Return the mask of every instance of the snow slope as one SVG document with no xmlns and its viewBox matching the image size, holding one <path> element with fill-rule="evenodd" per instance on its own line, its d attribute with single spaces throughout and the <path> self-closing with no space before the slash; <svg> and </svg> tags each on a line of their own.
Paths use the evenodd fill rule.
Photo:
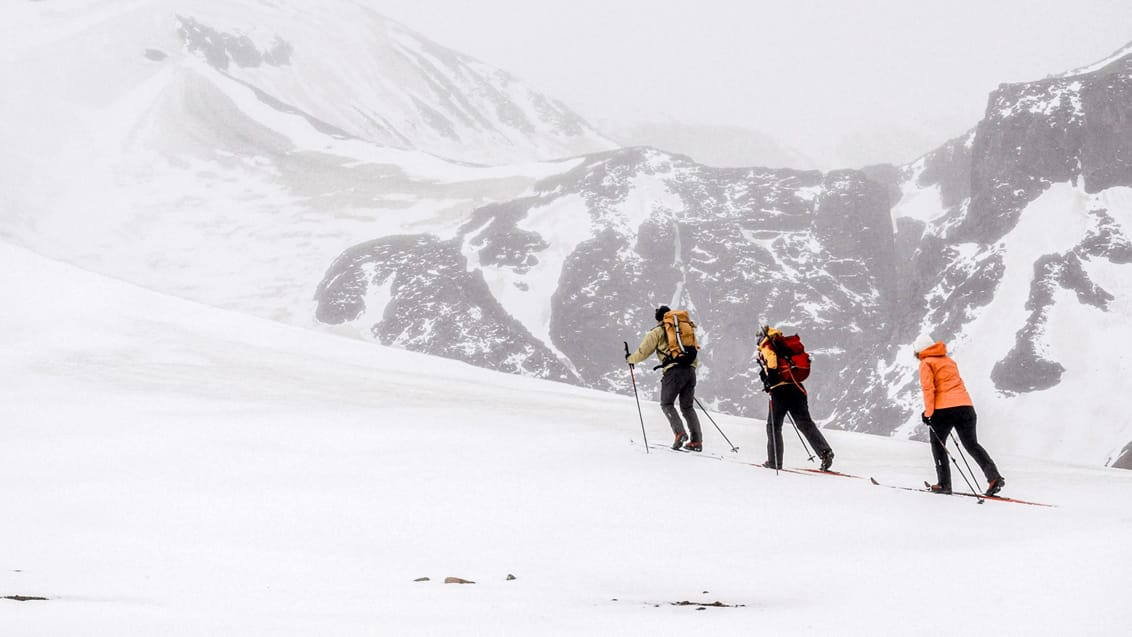
<svg viewBox="0 0 1132 637">
<path fill-rule="evenodd" d="M 296 0 L 232 0 L 222 3 L 199 0 L 58 0 L 0 8 L 6 27 L 0 27 L 13 63 L 3 71 L 35 105 L 58 90 L 77 104 L 107 106 L 156 70 L 194 58 L 226 78 L 255 90 L 266 105 L 301 116 L 339 138 L 363 140 L 386 147 L 417 150 L 457 160 L 495 164 L 557 158 L 611 148 L 615 146 L 563 104 L 536 91 L 504 71 L 437 44 L 378 13 L 381 4 L 364 0 L 326 0 L 316 5 Z"/>
<path fill-rule="evenodd" d="M 0 596 L 47 596 L 47 601 L 0 600 L 4 636 L 61 635 L 752 635 L 1068 635 L 1120 635 L 1132 622 L 1126 577 L 1132 566 L 1132 474 L 1028 459 L 996 446 L 990 450 L 1010 480 L 1005 495 L 1055 503 L 1044 508 L 890 490 L 849 478 L 782 474 L 741 464 L 640 447 L 641 429 L 633 399 L 509 375 L 296 328 L 167 297 L 67 266 L 0 242 L 0 331 L 6 335 L 0 381 L 8 391 L 0 405 L 0 508 Z M 918 443 L 830 431 L 840 470 L 912 486 L 931 475 L 927 447 Z M 728 459 L 759 462 L 764 439 L 756 422 L 721 416 L 716 421 L 742 450 Z M 641 405 L 651 441 L 669 438 L 656 404 Z M 727 446 L 706 420 L 707 451 L 725 454 Z M 797 444 L 788 437 L 787 464 L 806 464 Z M 658 379 L 642 368 L 637 382 L 650 389 Z M 474 585 L 443 584 L 448 575 L 474 580 Z M 672 604 L 720 601 L 731 608 Z"/>
<path fill-rule="evenodd" d="M 1003 271 L 988 304 L 968 311 L 962 336 L 947 343 L 949 350 L 959 364 L 982 423 L 993 426 L 983 436 L 991 446 L 1016 449 L 1019 453 L 1058 461 L 1103 464 L 1111 463 L 1132 437 L 1132 424 L 1117 415 L 1132 367 L 1132 353 L 1124 336 L 1132 298 L 1127 257 L 1096 252 L 1104 223 L 1119 234 L 1108 242 L 1120 247 L 1132 231 L 1132 189 L 1117 186 L 1091 194 L 1069 183 L 1054 183 L 1024 209 L 1015 227 L 998 242 L 982 245 L 975 243 L 956 244 L 953 271 L 976 273 L 985 262 L 1001 259 Z M 1049 391 L 1009 391 L 996 386 L 992 371 L 1026 340 L 1032 340 L 1035 354 L 1064 368 Z M 952 220 L 940 213 L 938 185 L 905 188 L 904 199 L 894 209 L 895 218 L 909 218 L 945 226 Z M 1048 307 L 1042 307 L 1044 261 L 1079 259 L 1083 275 L 1071 280 L 1055 279 Z M 915 373 L 915 359 L 903 354 L 895 362 L 896 375 L 908 383 L 898 399 L 918 413 L 922 401 Z M 937 336 L 945 312 L 932 308 L 921 323 L 920 330 Z M 943 279 L 926 294 L 929 306 L 948 296 L 953 283 Z M 1090 298 L 1094 285 L 1109 299 L 1102 304 Z M 934 208 L 939 216 L 934 220 L 922 213 Z M 902 428 L 906 435 L 914 422 Z"/>
<path fill-rule="evenodd" d="M 0 127 L 0 235 L 54 258 L 200 302 L 303 325 L 311 323 L 312 294 L 328 264 L 346 247 L 371 239 L 378 231 L 413 232 L 419 222 L 454 230 L 476 206 L 521 195 L 537 180 L 578 163 L 557 159 L 613 146 L 586 126 L 575 135 L 563 133 L 564 108 L 518 84 L 513 77 L 432 43 L 375 13 L 366 3 L 338 0 L 316 6 L 293 0 L 237 0 L 221 3 L 197 0 L 7 2 L 0 10 L 4 58 L 0 120 L 19 124 Z M 508 162 L 499 168 L 466 163 Z"/>
</svg>

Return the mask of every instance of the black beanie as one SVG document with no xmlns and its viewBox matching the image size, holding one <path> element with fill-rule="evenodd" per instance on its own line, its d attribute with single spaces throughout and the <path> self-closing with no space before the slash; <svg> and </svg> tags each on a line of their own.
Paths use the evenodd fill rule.
<svg viewBox="0 0 1132 637">
<path fill-rule="evenodd" d="M 658 322 L 662 321 L 665 314 L 671 310 L 667 305 L 662 305 L 656 309 L 655 314 L 655 320 Z"/>
</svg>

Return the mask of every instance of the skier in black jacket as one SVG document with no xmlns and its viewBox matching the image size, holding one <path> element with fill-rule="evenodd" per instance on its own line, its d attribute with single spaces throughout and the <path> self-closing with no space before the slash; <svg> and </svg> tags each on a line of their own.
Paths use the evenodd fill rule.
<svg viewBox="0 0 1132 637">
<path fill-rule="evenodd" d="M 768 460 L 763 466 L 777 469 L 782 467 L 783 457 L 783 444 L 782 427 L 786 415 L 790 414 L 799 430 L 807 439 L 821 460 L 820 470 L 829 471 L 834 457 L 833 450 L 810 415 L 806 391 L 800 382 L 788 377 L 780 370 L 778 354 L 773 345 L 773 340 L 782 336 L 781 331 L 769 326 L 763 325 L 758 332 L 758 356 L 761 368 L 760 377 L 764 384 L 764 390 L 770 394 L 770 411 L 767 422 Z"/>
</svg>

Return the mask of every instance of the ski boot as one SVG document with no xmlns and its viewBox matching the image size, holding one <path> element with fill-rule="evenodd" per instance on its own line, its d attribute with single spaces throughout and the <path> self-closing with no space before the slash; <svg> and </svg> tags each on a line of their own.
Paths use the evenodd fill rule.
<svg viewBox="0 0 1132 637">
<path fill-rule="evenodd" d="M 834 452 L 831 450 L 829 450 L 824 453 L 820 455 L 821 462 L 820 467 L 820 471 L 829 471 L 833 461 L 834 457 Z"/>
<path fill-rule="evenodd" d="M 999 476 L 989 481 L 987 489 L 985 493 L 986 496 L 995 496 L 1005 485 L 1005 479 L 1001 476 Z"/>
</svg>

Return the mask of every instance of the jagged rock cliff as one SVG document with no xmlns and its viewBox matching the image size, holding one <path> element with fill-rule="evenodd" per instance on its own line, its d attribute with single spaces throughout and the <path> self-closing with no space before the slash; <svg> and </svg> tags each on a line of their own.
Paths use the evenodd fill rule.
<svg viewBox="0 0 1132 637">
<path fill-rule="evenodd" d="M 1085 413 L 1105 398 L 1111 369 L 1095 366 L 1082 353 L 1116 337 L 1102 325 L 1126 313 L 1127 289 L 1120 283 L 1132 256 L 1129 191 L 1132 181 L 1132 59 L 1127 47 L 1117 55 L 1090 68 L 1034 82 L 1003 85 L 990 95 L 985 118 L 969 133 L 903 169 L 902 200 L 896 207 L 898 245 L 916 246 L 910 255 L 912 277 L 900 294 L 910 303 L 923 298 L 922 310 L 903 313 L 898 334 L 902 341 L 930 328 L 935 336 L 964 346 L 979 366 L 974 382 L 992 402 L 988 413 L 1030 426 L 1047 447 L 1059 437 L 1045 431 L 1064 427 L 1045 423 L 1043 416 L 1059 419 L 1066 410 L 1031 408 L 1069 391 Z M 915 389 L 911 384 L 903 390 L 905 404 L 913 405 Z M 1129 362 L 1120 360 L 1116 368 L 1129 371 Z"/>
<path fill-rule="evenodd" d="M 652 308 L 664 303 L 691 309 L 704 341 L 700 398 L 732 412 L 755 414 L 762 409 L 761 387 L 754 369 L 753 333 L 762 319 L 803 332 L 824 373 L 814 377 L 814 390 L 828 397 L 866 390 L 867 385 L 838 372 L 858 369 L 859 352 L 876 350 L 888 338 L 888 318 L 895 304 L 896 266 L 888 197 L 883 187 L 857 171 L 817 172 L 756 169 L 713 169 L 651 149 L 637 148 L 592 156 L 574 169 L 538 183 L 530 197 L 478 209 L 437 259 L 437 241 L 424 236 L 392 239 L 354 247 L 335 264 L 318 292 L 319 318 L 325 322 L 353 320 L 365 313 L 383 343 L 415 343 L 421 351 L 451 355 L 454 348 L 443 339 L 425 338 L 423 325 L 398 315 L 394 308 L 412 302 L 405 296 L 452 280 L 462 291 L 416 307 L 419 313 L 468 317 L 479 308 L 469 292 L 491 289 L 513 316 L 528 317 L 525 328 L 484 334 L 479 321 L 467 320 L 454 339 L 456 343 L 488 342 L 487 350 L 500 352 L 486 366 L 505 370 L 515 363 L 505 354 L 516 342 L 539 352 L 554 352 L 570 374 L 540 362 L 548 377 L 568 379 L 602 389 L 627 389 L 628 377 L 621 360 L 623 339 L 635 347 L 642 333 L 653 325 Z M 391 269 L 396 271 L 390 303 L 376 317 L 364 302 L 371 289 L 384 285 Z M 413 258 L 390 261 L 388 245 L 412 245 Z M 860 428 L 855 414 L 847 413 L 841 426 Z M 836 400 L 816 405 L 819 414 L 832 413 Z M 454 251 L 466 256 L 454 264 L 449 257 Z M 401 279 L 420 281 L 417 286 L 401 285 Z"/>
<path fill-rule="evenodd" d="M 816 361 L 810 387 L 813 412 L 831 427 L 923 438 L 915 364 L 906 344 L 925 330 L 959 350 L 982 413 L 1008 414 L 1011 397 L 1054 392 L 1067 374 L 1090 373 L 1057 351 L 1052 320 L 1068 311 L 1112 313 L 1127 295 L 1106 282 L 1108 268 L 1132 263 L 1128 224 L 1132 210 L 1122 188 L 1132 186 L 1132 57 L 1123 54 L 1093 68 L 1035 82 L 1002 86 L 989 97 L 986 116 L 974 129 L 908 166 L 822 173 L 790 170 L 708 168 L 677 155 L 639 148 L 588 156 L 569 170 L 542 180 L 522 198 L 479 208 L 445 244 L 422 236 L 395 239 L 416 251 L 391 266 L 381 241 L 353 248 L 335 264 L 316 297 L 323 321 L 367 320 L 380 341 L 463 358 L 497 369 L 516 369 L 515 346 L 534 357 L 533 373 L 604 389 L 628 391 L 620 341 L 632 345 L 652 323 L 652 308 L 662 303 L 691 309 L 704 342 L 699 395 L 717 409 L 761 417 L 766 407 L 754 364 L 753 331 L 762 320 L 802 334 Z M 426 336 L 425 323 L 393 310 L 404 303 L 445 316 L 515 317 L 518 325 L 491 333 L 499 339 L 483 349 L 508 355 L 464 355 L 444 340 Z M 463 292 L 443 300 L 444 309 L 410 302 L 411 286 L 400 286 L 380 312 L 362 312 L 367 295 L 385 282 L 389 268 L 431 290 L 448 276 Z M 456 343 L 478 342 L 473 320 L 448 336 Z M 434 243 L 445 245 L 444 270 L 435 266 Z M 485 289 L 500 305 L 489 313 L 482 310 Z"/>
</svg>

